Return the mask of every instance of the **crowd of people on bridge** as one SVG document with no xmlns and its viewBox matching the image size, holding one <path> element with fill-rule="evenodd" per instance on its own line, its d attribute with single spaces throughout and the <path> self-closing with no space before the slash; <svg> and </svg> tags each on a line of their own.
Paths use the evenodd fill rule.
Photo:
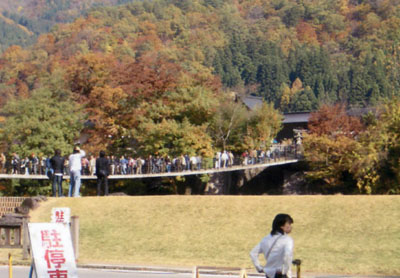
<svg viewBox="0 0 400 278">
<path fill-rule="evenodd" d="M 47 175 L 52 181 L 52 186 L 53 196 L 63 196 L 62 186 L 62 182 L 65 175 L 70 175 L 70 184 L 68 194 L 69 197 L 79 197 L 79 193 L 82 175 L 93 175 L 97 176 L 97 195 L 100 195 L 101 187 L 104 184 L 104 194 L 108 196 L 108 176 L 113 175 L 131 175 L 154 174 L 175 172 L 198 171 L 211 168 L 218 169 L 236 166 L 266 163 L 286 155 L 288 149 L 279 145 L 274 145 L 268 150 L 256 150 L 246 151 L 239 155 L 234 155 L 233 152 L 224 150 L 216 152 L 211 165 L 211 161 L 205 164 L 205 159 L 200 155 L 193 155 L 183 154 L 179 156 L 171 158 L 170 156 L 150 155 L 144 158 L 140 157 L 125 156 L 123 155 L 119 157 L 112 155 L 107 157 L 104 151 L 100 152 L 98 158 L 93 155 L 86 156 L 85 152 L 76 146 L 73 151 L 69 156 L 62 156 L 60 150 L 55 150 L 53 157 L 38 157 L 34 154 L 21 159 L 19 155 L 14 153 L 7 159 L 4 153 L 0 153 L 0 171 L 4 174 Z"/>
<path fill-rule="evenodd" d="M 193 155 L 183 154 L 179 156 L 171 158 L 170 156 L 150 155 L 146 157 L 137 157 L 121 155 L 122 156 L 106 156 L 110 163 L 109 175 L 155 174 L 159 173 L 174 172 L 193 171 L 211 168 L 219 169 L 239 165 L 249 165 L 262 163 L 266 163 L 283 155 L 283 150 L 274 146 L 267 151 L 261 150 L 256 150 L 246 151 L 241 154 L 235 154 L 231 151 L 218 151 L 213 158 L 212 166 L 205 162 L 201 155 Z M 42 175 L 47 175 L 54 170 L 51 165 L 51 157 L 42 156 L 38 158 L 34 153 L 21 159 L 19 155 L 14 153 L 7 159 L 5 153 L 0 153 L 0 173 L 5 174 Z M 81 175 L 96 175 L 96 155 L 85 155 L 80 159 L 81 167 Z M 70 175 L 70 161 L 69 156 L 64 156 L 63 175 Z"/>
</svg>

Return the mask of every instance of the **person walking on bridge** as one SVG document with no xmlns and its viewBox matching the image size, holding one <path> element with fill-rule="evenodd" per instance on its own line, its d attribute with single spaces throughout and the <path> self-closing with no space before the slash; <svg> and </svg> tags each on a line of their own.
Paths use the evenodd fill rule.
<svg viewBox="0 0 400 278">
<path fill-rule="evenodd" d="M 70 179 L 70 184 L 68 196 L 71 197 L 79 197 L 80 188 L 81 184 L 81 175 L 82 165 L 81 161 L 83 157 L 85 157 L 86 153 L 77 146 L 74 149 L 73 153 L 69 157 Z"/>
<path fill-rule="evenodd" d="M 100 196 L 101 189 L 101 185 L 103 182 L 104 186 L 104 194 L 106 197 L 109 193 L 108 182 L 109 171 L 110 167 L 110 162 L 108 158 L 106 158 L 105 153 L 104 151 L 100 151 L 99 156 L 100 157 L 96 159 L 96 166 L 95 164 L 97 179 L 97 196 Z"/>
<path fill-rule="evenodd" d="M 222 164 L 222 168 L 226 168 L 228 166 L 228 162 L 229 158 L 228 154 L 224 149 L 224 151 L 221 156 Z"/>
<path fill-rule="evenodd" d="M 63 197 L 62 183 L 64 170 L 64 157 L 61 156 L 61 150 L 57 149 L 55 150 L 55 154 L 50 160 L 51 167 L 53 170 L 53 174 L 52 179 L 53 177 L 52 184 L 52 196 L 55 197 L 57 196 L 57 190 L 58 192 L 58 197 Z"/>
<path fill-rule="evenodd" d="M 291 277 L 291 269 L 293 254 L 293 249 L 294 243 L 292 238 L 288 235 L 292 229 L 293 219 L 287 214 L 278 214 L 273 221 L 271 233 L 262 239 L 260 243 L 255 246 L 250 253 L 250 256 L 253 263 L 258 272 L 266 274 L 266 278 L 284 278 Z M 261 266 L 258 257 L 259 254 L 263 254 L 266 261 L 265 267 Z"/>
<path fill-rule="evenodd" d="M 0 173 L 5 173 L 6 165 L 6 157 L 3 152 L 2 154 L 1 152 L 0 157 Z"/>
<path fill-rule="evenodd" d="M 20 160 L 19 156 L 15 153 L 13 153 L 11 162 L 12 168 L 12 170 L 11 174 L 18 174 L 20 170 Z"/>
</svg>

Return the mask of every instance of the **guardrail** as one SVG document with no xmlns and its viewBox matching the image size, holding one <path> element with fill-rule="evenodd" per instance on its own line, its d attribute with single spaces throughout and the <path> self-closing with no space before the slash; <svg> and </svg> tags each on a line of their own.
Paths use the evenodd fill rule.
<svg viewBox="0 0 400 278">
<path fill-rule="evenodd" d="M 221 271 L 220 272 L 225 274 L 234 275 L 239 272 L 239 278 L 248 278 L 247 272 L 247 268 L 231 267 L 225 267 L 203 266 L 195 266 L 193 269 L 193 278 L 200 278 L 200 271 L 205 275 L 209 274 L 213 274 L 217 271 Z M 296 268 L 296 276 L 297 278 L 301 278 L 301 260 L 299 259 L 295 259 L 297 260 L 293 260 L 292 264 L 297 267 Z"/>
</svg>

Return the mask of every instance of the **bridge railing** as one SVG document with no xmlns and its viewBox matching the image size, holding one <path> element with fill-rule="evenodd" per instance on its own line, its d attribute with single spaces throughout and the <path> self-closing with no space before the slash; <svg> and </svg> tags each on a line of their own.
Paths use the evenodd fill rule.
<svg viewBox="0 0 400 278">
<path fill-rule="evenodd" d="M 138 173 L 145 174 L 152 174 L 172 172 L 181 172 L 192 171 L 207 170 L 236 167 L 241 167 L 251 165 L 258 165 L 290 160 L 300 159 L 302 155 L 300 150 L 301 149 L 294 145 L 287 145 L 275 144 L 270 148 L 269 152 L 265 152 L 265 156 L 261 156 L 259 151 L 256 155 L 249 154 L 249 156 L 237 155 L 232 158 L 228 158 L 225 163 L 221 158 L 217 160 L 216 156 L 209 160 L 202 159 L 200 163 L 193 164 L 179 165 L 172 163 L 169 165 L 157 165 L 157 163 L 145 164 L 142 167 L 141 171 Z M 137 174 L 137 169 L 127 169 L 125 174 L 131 175 Z M 121 171 L 117 166 L 114 174 L 120 175 Z"/>
<path fill-rule="evenodd" d="M 110 175 L 127 175 L 152 174 L 178 172 L 195 171 L 247 166 L 249 165 L 266 164 L 282 161 L 298 159 L 302 158 L 301 146 L 294 145 L 273 144 L 268 151 L 263 152 L 259 151 L 255 152 L 251 152 L 247 155 L 236 155 L 225 160 L 223 160 L 221 156 L 219 158 L 215 157 L 201 160 L 200 162 L 186 164 L 180 163 L 175 163 L 171 160 L 168 164 L 165 160 L 157 160 L 149 162 L 147 158 L 144 163 L 140 168 L 137 166 L 130 166 L 114 165 L 110 170 Z M 82 170 L 82 175 L 87 176 L 92 176 L 94 171 L 84 167 Z M 31 175 L 29 176 L 43 176 L 42 172 L 41 174 Z M 69 175 L 67 168 L 65 173 L 65 175 Z"/>
</svg>

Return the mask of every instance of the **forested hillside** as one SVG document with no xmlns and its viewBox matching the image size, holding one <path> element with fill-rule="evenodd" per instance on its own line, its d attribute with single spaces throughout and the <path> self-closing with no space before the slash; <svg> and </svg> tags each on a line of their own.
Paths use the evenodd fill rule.
<svg viewBox="0 0 400 278">
<path fill-rule="evenodd" d="M 399 9 L 399 1 L 353 1 L 349 0 L 335 1 L 240 1 L 229 13 L 226 8 L 222 13 L 223 19 L 222 27 L 228 43 L 218 50 L 213 63 L 215 72 L 220 75 L 224 84 L 228 86 L 236 86 L 242 84 L 251 88 L 256 87 L 256 92 L 285 111 L 313 110 L 322 103 L 345 102 L 352 106 L 361 106 L 374 105 L 382 98 L 390 96 L 399 89 L 397 67 L 398 69 Z"/>
<path fill-rule="evenodd" d="M 32 45 L 36 40 L 38 35 L 49 31 L 54 24 L 70 22 L 76 18 L 85 14 L 86 11 L 95 6 L 110 5 L 115 5 L 130 2 L 132 0 L 2 0 L 0 3 L 0 52 L 4 51 L 7 47 L 14 44 L 24 46 Z"/>
<path fill-rule="evenodd" d="M 122 148 L 133 145 L 141 147 L 143 153 L 156 153 L 200 151 L 210 154 L 216 146 L 242 150 L 268 141 L 278 131 L 280 116 L 266 103 L 262 114 L 257 112 L 249 118 L 227 98 L 226 90 L 262 96 L 281 111 L 308 111 L 317 109 L 323 103 L 343 102 L 352 106 L 371 106 L 388 97 L 399 94 L 399 42 L 400 34 L 399 1 L 371 0 L 317 0 L 296 1 L 292 0 L 156 0 L 152 1 L 137 1 L 120 6 L 92 8 L 87 15 L 77 18 L 73 23 L 57 25 L 49 32 L 40 36 L 35 44 L 25 48 L 13 46 L 3 52 L 0 62 L 0 85 L 1 105 L 6 116 L 4 130 L 8 130 L 7 144 L 12 145 L 11 127 L 20 126 L 24 115 L 12 114 L 15 108 L 26 111 L 15 103 L 30 105 L 29 101 L 54 106 L 50 99 L 57 99 L 73 105 L 66 105 L 58 119 L 72 114 L 81 115 L 80 121 L 91 136 L 90 147 L 97 149 L 103 147 Z M 53 21 L 67 21 L 86 8 L 85 1 L 32 1 L 36 17 Z M 43 151 L 43 146 L 34 139 L 24 151 L 35 148 Z M 17 140 L 22 143 L 29 134 L 37 134 L 36 130 L 31 130 Z M 77 134 L 80 126 L 71 123 L 77 120 L 68 119 Z M 31 111 L 25 116 L 32 120 L 35 111 Z M 43 122 L 43 116 L 37 115 L 38 122 Z M 14 22 L 25 25 L 14 17 Z M 97 1 L 87 1 L 88 5 Z M 265 130 L 268 123 L 271 129 Z M 23 32 L 23 28 L 14 26 Z"/>
<path fill-rule="evenodd" d="M 399 90 L 398 55 L 399 24 L 399 1 L 377 0 L 305 1 L 285 0 L 252 0 L 248 1 L 190 0 L 178 1 L 169 0 L 165 1 L 146 1 L 119 7 L 101 8 L 91 12 L 89 16 L 77 22 L 96 20 L 95 24 L 81 25 L 81 30 L 73 29 L 77 23 L 60 28 L 80 33 L 93 29 L 98 31 L 107 27 L 108 33 L 90 35 L 101 41 L 107 40 L 118 45 L 126 44 L 134 56 L 143 51 L 137 44 L 142 40 L 141 47 L 158 48 L 163 52 L 175 50 L 168 54 L 171 58 L 180 58 L 182 65 L 194 60 L 220 77 L 224 86 L 238 88 L 262 96 L 284 111 L 315 110 L 320 103 L 347 102 L 353 106 L 375 105 L 382 97 L 390 96 Z M 3 15 L 0 19 L 3 45 L 14 43 L 24 45 L 31 43 L 37 34 L 49 31 L 55 22 L 67 22 L 80 15 L 89 8 L 101 4 L 120 4 L 128 0 L 69 1 L 63 0 L 29 0 L 16 2 L 10 0 L 2 3 Z M 111 51 L 104 46 L 100 49 L 88 47 L 88 51 Z M 6 23 L 5 19 L 9 19 L 16 24 Z M 58 34 L 57 30 L 50 34 Z"/>
</svg>

